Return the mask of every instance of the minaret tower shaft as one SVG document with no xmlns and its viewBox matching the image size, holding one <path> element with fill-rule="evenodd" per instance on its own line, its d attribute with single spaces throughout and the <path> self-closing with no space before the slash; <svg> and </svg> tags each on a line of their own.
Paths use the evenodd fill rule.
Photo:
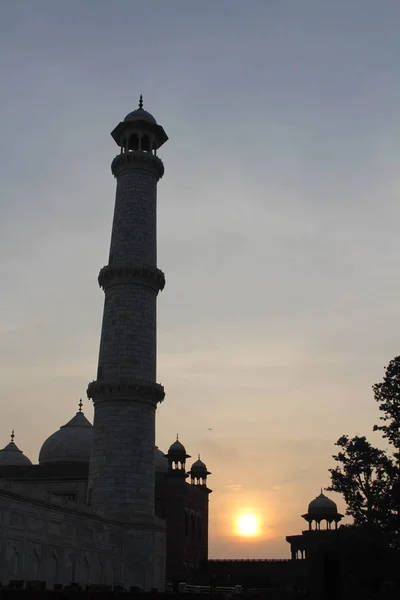
<svg viewBox="0 0 400 600">
<path fill-rule="evenodd" d="M 95 510 L 110 517 L 120 518 L 154 514 L 154 478 L 155 408 L 164 397 L 163 387 L 156 383 L 156 297 L 165 284 L 164 274 L 157 268 L 156 213 L 157 205 L 157 183 L 164 173 L 163 163 L 157 156 L 157 150 L 169 138 L 151 114 L 144 110 L 141 96 L 138 109 L 129 114 L 114 130 L 111 135 L 121 150 L 112 162 L 112 172 L 117 181 L 116 197 L 108 265 L 102 268 L 99 275 L 99 284 L 105 292 L 105 298 L 97 376 L 97 380 L 89 384 L 87 393 L 94 403 L 94 432 L 89 475 L 89 500 Z"/>
</svg>

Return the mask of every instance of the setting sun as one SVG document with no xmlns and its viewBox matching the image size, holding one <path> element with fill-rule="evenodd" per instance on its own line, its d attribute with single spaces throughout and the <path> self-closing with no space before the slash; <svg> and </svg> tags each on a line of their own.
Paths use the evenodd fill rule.
<svg viewBox="0 0 400 600">
<path fill-rule="evenodd" d="M 250 514 L 244 514 L 239 517 L 237 525 L 238 525 L 238 531 L 239 535 L 244 536 L 253 536 L 257 535 L 258 529 L 258 524 L 257 519 L 254 515 Z"/>
</svg>

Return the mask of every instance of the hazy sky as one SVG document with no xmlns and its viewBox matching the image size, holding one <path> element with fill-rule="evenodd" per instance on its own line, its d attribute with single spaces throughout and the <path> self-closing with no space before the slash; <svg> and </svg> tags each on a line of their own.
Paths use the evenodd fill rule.
<svg viewBox="0 0 400 600">
<path fill-rule="evenodd" d="M 171 138 L 160 152 L 167 171 L 159 186 L 159 266 L 166 274 L 168 284 L 159 298 L 159 346 L 158 379 L 166 388 L 166 400 L 157 413 L 157 444 L 165 451 L 178 432 L 190 455 L 201 453 L 211 472 L 210 556 L 215 557 L 288 557 L 285 535 L 301 532 L 305 507 L 328 482 L 335 440 L 343 433 L 369 434 L 378 414 L 370 387 L 382 378 L 384 365 L 400 351 L 399 208 L 400 102 L 400 3 L 396 0 L 158 0 L 68 0 L 2 0 L 0 11 L 0 379 L 1 383 L 0 440 L 5 445 L 14 426 L 17 444 L 35 462 L 43 440 L 71 417 L 96 372 L 103 297 L 97 283 L 98 270 L 107 262 L 115 188 L 109 165 L 118 150 L 109 133 L 126 114 L 136 108 L 139 94 Z M 262 535 L 255 541 L 231 537 L 236 514 L 255 511 L 262 522 Z M 84 411 L 92 417 L 92 404 L 85 399 Z"/>
</svg>

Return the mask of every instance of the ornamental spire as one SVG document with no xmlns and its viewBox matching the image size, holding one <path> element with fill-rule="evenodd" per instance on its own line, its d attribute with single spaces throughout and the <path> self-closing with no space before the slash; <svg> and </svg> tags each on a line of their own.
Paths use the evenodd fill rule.
<svg viewBox="0 0 400 600">
<path fill-rule="evenodd" d="M 79 406 L 79 410 L 78 412 L 82 413 L 82 409 L 83 403 L 81 398 L 78 405 Z"/>
<path fill-rule="evenodd" d="M 15 434 L 14 427 L 12 430 L 11 436 L 11 440 L 12 444 L 14 442 Z"/>
<path fill-rule="evenodd" d="M 143 109 L 143 97 L 141 93 L 139 101 L 139 109 Z"/>
</svg>

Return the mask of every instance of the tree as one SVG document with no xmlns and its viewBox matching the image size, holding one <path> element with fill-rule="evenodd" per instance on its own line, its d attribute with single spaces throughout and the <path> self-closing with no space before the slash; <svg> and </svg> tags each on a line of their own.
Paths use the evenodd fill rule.
<svg viewBox="0 0 400 600">
<path fill-rule="evenodd" d="M 335 443 L 342 450 L 332 457 L 339 463 L 334 469 L 329 469 L 331 476 L 331 485 L 328 489 L 342 494 L 347 505 L 346 514 L 353 516 L 355 526 L 365 525 L 371 528 L 377 528 L 389 536 L 391 546 L 400 548 L 400 356 L 396 356 L 386 367 L 383 382 L 373 385 L 374 396 L 382 415 L 380 419 L 384 424 L 374 426 L 373 431 L 380 431 L 394 449 L 392 455 L 371 445 L 365 437 L 353 437 L 343 436 Z"/>
<path fill-rule="evenodd" d="M 392 461 L 385 452 L 372 446 L 365 437 L 356 436 L 352 438 L 344 435 L 338 439 L 335 445 L 341 449 L 333 458 L 340 464 L 334 468 L 329 470 L 331 475 L 331 484 L 328 490 L 337 492 L 342 494 L 347 505 L 346 514 L 353 517 L 355 526 L 366 526 L 386 531 L 389 526 L 391 507 L 391 493 L 395 471 Z"/>
<path fill-rule="evenodd" d="M 384 425 L 375 425 L 373 431 L 381 431 L 383 436 L 391 443 L 396 450 L 395 456 L 398 461 L 400 460 L 400 365 L 400 355 L 391 360 L 388 366 L 386 367 L 383 381 L 373 386 L 375 400 L 379 403 L 379 409 L 383 414 L 380 418 Z"/>
</svg>

